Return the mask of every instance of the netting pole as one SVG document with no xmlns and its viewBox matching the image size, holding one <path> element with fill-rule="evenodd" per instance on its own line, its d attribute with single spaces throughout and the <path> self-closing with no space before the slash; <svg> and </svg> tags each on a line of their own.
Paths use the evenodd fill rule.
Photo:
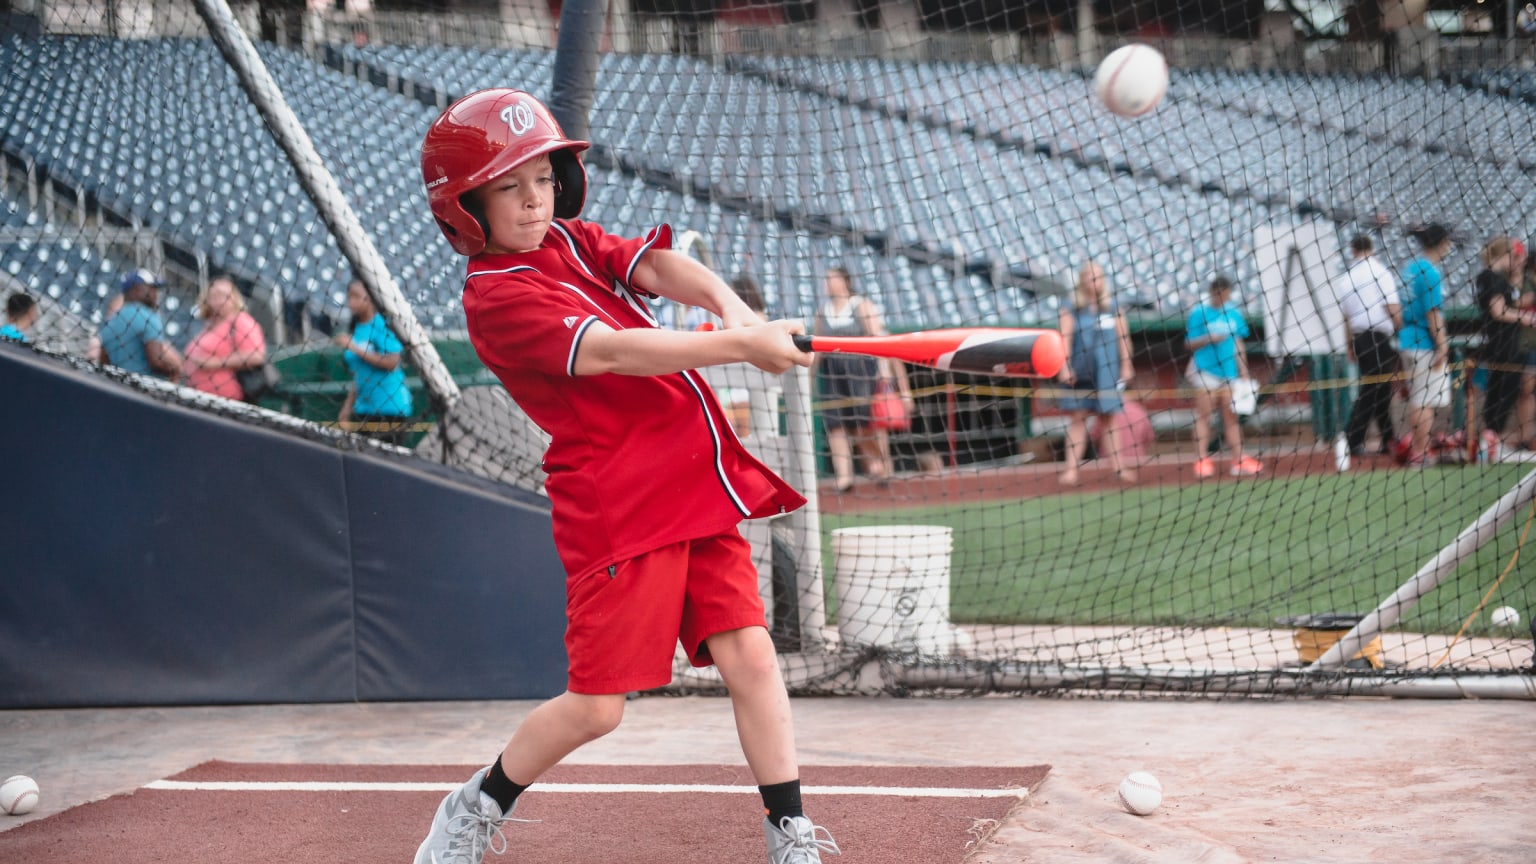
<svg viewBox="0 0 1536 864">
<path fill-rule="evenodd" d="M 796 563 L 799 619 L 802 651 L 824 650 L 826 618 L 820 525 L 813 431 L 814 416 L 812 412 L 810 376 L 805 368 L 795 367 L 783 376 L 789 464 L 793 466 L 793 476 L 785 478 L 804 494 L 808 502 L 806 506 L 784 518 L 797 537 L 798 559 Z"/>
<path fill-rule="evenodd" d="M 409 361 L 416 367 L 436 412 L 445 413 L 459 397 L 459 390 L 423 328 L 416 319 L 387 266 L 353 210 L 344 197 L 332 174 L 326 169 L 308 134 L 284 98 L 247 35 L 239 28 L 226 0 L 193 0 L 216 45 L 234 71 L 276 142 L 287 156 L 300 181 L 359 279 L 363 282 L 386 321 L 402 341 Z"/>
<path fill-rule="evenodd" d="M 1536 470 L 1533 470 L 1459 534 L 1453 542 L 1442 549 L 1411 578 L 1307 668 L 1311 672 L 1343 666 L 1385 629 L 1391 627 L 1424 596 L 1430 592 L 1464 560 L 1473 554 L 1524 508 L 1536 500 Z"/>
</svg>

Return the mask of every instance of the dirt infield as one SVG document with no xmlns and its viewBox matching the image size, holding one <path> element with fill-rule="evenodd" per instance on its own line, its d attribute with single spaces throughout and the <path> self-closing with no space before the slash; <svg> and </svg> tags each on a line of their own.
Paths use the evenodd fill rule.
<svg viewBox="0 0 1536 864">
<path fill-rule="evenodd" d="M 819 766 L 955 767 L 1052 764 L 1049 777 L 968 860 L 971 864 L 1261 862 L 1440 864 L 1451 861 L 1512 864 L 1536 861 L 1536 800 L 1532 705 L 1524 701 L 1411 701 L 1362 698 L 1314 701 L 1145 701 L 988 697 L 956 700 L 871 698 L 797 699 L 795 709 L 802 762 Z M 0 827 L 28 825 L 76 804 L 124 793 L 213 759 L 276 763 L 472 765 L 491 759 L 533 702 L 478 702 L 0 712 L 0 773 L 31 773 L 44 790 L 41 808 L 29 817 L 0 817 Z M 567 765 L 741 765 L 728 699 L 689 697 L 634 699 L 618 732 L 579 751 Z M 1115 789 L 1123 774 L 1140 768 L 1157 774 L 1166 789 L 1165 806 L 1148 818 L 1131 817 L 1115 803 Z M 259 808 L 248 813 L 250 832 L 266 834 L 305 830 L 301 822 L 276 822 Z M 311 813 L 350 849 L 365 839 Z M 865 828 L 824 819 L 839 838 L 861 836 Z M 0 861 L 18 860 L 8 831 L 0 834 Z M 860 808 L 836 816 L 855 823 L 871 818 Z M 405 860 L 348 853 L 345 860 Z M 827 863 L 876 860 L 848 854 Z M 420 795 L 429 809 L 441 793 Z"/>
<path fill-rule="evenodd" d="M 238 864 L 305 858 L 376 861 L 408 861 L 444 793 L 462 783 L 479 766 L 424 766 L 286 765 L 210 762 L 133 792 L 82 805 L 0 835 L 0 858 L 37 864 L 96 861 L 142 864 L 167 861 Z M 762 855 L 761 807 L 748 771 L 738 766 L 574 766 L 556 767 L 524 797 L 515 815 L 530 822 L 509 823 L 504 829 L 514 860 L 577 861 L 604 858 L 632 864 L 670 864 L 681 861 L 750 861 Z M 870 864 L 958 863 L 1000 825 L 1002 819 L 1042 781 L 1050 768 L 808 767 L 801 773 L 820 821 L 845 826 L 836 837 L 845 854 Z"/>
</svg>

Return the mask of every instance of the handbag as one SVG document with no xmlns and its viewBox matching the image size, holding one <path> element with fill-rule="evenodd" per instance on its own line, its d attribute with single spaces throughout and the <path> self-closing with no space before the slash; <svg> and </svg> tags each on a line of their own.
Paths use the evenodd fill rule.
<svg viewBox="0 0 1536 864">
<path fill-rule="evenodd" d="M 903 400 L 887 380 L 883 379 L 877 381 L 871 405 L 871 424 L 873 428 L 891 431 L 905 431 L 910 428 L 910 419 Z"/>
<path fill-rule="evenodd" d="M 281 381 L 281 374 L 271 362 L 266 362 L 259 366 L 236 370 L 236 378 L 246 402 L 253 403 L 274 390 Z"/>
<path fill-rule="evenodd" d="M 271 362 L 264 361 L 262 365 L 235 370 L 235 376 L 245 402 L 254 404 L 262 397 L 274 390 L 281 381 L 281 374 Z M 234 334 L 237 320 L 231 320 L 229 335 L 232 351 L 234 346 Z"/>
</svg>

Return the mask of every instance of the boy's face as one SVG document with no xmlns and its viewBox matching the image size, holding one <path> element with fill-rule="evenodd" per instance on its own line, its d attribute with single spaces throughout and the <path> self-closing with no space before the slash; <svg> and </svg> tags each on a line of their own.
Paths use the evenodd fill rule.
<svg viewBox="0 0 1536 864">
<path fill-rule="evenodd" d="M 474 191 L 488 224 L 488 237 L 485 251 L 489 253 L 513 253 L 530 251 L 539 247 L 552 222 L 556 189 L 550 161 L 547 156 L 542 156 L 515 168 Z"/>
</svg>

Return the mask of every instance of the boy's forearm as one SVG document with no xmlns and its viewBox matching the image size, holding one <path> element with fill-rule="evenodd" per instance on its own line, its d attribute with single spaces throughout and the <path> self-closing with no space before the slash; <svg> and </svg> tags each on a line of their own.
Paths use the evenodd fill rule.
<svg viewBox="0 0 1536 864">
<path fill-rule="evenodd" d="M 732 350 L 734 343 L 730 331 L 703 333 L 640 328 L 615 331 L 595 328 L 583 338 L 576 360 L 576 371 L 579 376 L 608 373 L 639 376 L 666 375 L 689 369 L 742 361 L 745 355 Z"/>
</svg>

